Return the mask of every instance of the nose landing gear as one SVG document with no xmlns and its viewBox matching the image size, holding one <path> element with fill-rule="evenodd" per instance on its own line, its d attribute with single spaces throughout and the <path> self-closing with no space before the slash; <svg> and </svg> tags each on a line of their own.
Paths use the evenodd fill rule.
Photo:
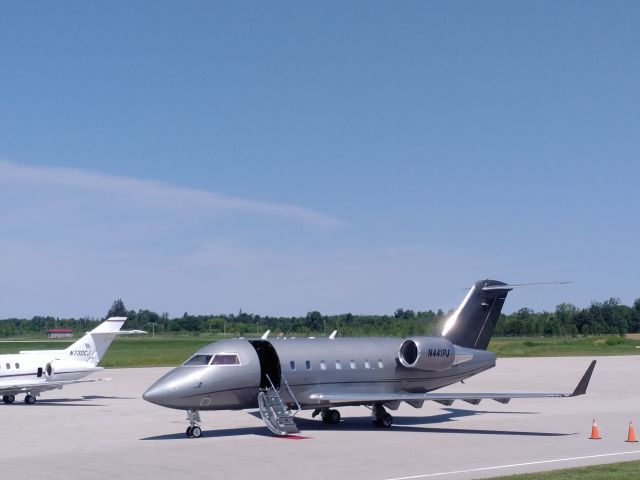
<svg viewBox="0 0 640 480">
<path fill-rule="evenodd" d="M 202 430 L 198 423 L 201 422 L 200 416 L 198 410 L 189 409 L 187 412 L 187 419 L 191 425 L 186 429 L 186 436 L 190 438 L 200 438 L 202 434 Z"/>
</svg>

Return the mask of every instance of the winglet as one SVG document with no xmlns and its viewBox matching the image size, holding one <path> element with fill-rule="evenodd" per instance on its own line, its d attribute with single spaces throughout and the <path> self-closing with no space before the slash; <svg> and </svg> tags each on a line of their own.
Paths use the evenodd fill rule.
<svg viewBox="0 0 640 480">
<path fill-rule="evenodd" d="M 572 397 L 582 395 L 586 393 L 587 387 L 589 383 L 596 364 L 596 360 L 593 360 L 589 366 L 578 384 L 573 392 L 570 396 Z"/>
<path fill-rule="evenodd" d="M 336 336 L 336 334 L 339 332 L 336 330 L 334 330 L 329 337 L 330 340 L 334 340 Z"/>
<path fill-rule="evenodd" d="M 267 330 L 266 330 L 264 334 L 260 337 L 262 340 L 266 340 L 268 337 L 271 331 L 269 330 L 271 329 Z"/>
</svg>

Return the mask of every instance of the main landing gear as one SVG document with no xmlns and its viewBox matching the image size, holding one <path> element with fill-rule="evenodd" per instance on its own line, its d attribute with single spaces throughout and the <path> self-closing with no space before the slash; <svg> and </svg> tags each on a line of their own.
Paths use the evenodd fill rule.
<svg viewBox="0 0 640 480">
<path fill-rule="evenodd" d="M 312 414 L 312 418 L 315 418 L 319 414 L 320 414 L 323 422 L 327 424 L 338 424 L 341 419 L 341 415 L 339 411 L 334 409 L 316 409 Z"/>
<path fill-rule="evenodd" d="M 391 427 L 393 422 L 393 418 L 385 409 L 383 405 L 379 403 L 375 403 L 372 407 L 372 411 L 371 416 L 373 422 L 376 427 L 387 428 Z"/>
<path fill-rule="evenodd" d="M 6 404 L 11 404 L 15 402 L 15 395 L 5 395 L 3 396 L 2 397 L 2 401 Z M 29 393 L 24 397 L 24 402 L 31 405 L 36 403 L 36 397 L 34 396 Z"/>
<path fill-rule="evenodd" d="M 186 436 L 190 438 L 200 438 L 202 434 L 201 427 L 197 424 L 201 421 L 200 417 L 199 412 L 200 411 L 191 409 L 187 411 L 187 419 L 191 425 L 186 429 Z"/>
<path fill-rule="evenodd" d="M 381 403 L 374 403 L 371 408 L 371 418 L 375 427 L 386 428 L 392 427 L 393 417 L 385 409 Z M 325 409 L 315 409 L 312 414 L 312 418 L 314 418 L 320 414 L 323 422 L 329 424 L 336 424 L 340 422 L 341 418 L 339 410 L 323 408 Z"/>
</svg>

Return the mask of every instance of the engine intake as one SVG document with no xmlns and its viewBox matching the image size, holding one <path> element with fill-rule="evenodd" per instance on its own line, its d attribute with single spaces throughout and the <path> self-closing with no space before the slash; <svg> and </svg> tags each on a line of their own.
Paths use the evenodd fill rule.
<svg viewBox="0 0 640 480">
<path fill-rule="evenodd" d="M 413 368 L 426 371 L 441 371 L 449 369 L 453 365 L 455 358 L 455 353 L 454 346 L 450 341 L 443 337 L 413 337 L 403 341 L 400 347 L 398 356 L 401 364 L 408 368 Z"/>
</svg>

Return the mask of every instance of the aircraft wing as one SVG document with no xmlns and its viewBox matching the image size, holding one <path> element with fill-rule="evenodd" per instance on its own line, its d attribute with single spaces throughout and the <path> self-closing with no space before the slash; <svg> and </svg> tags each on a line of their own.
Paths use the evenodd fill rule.
<svg viewBox="0 0 640 480">
<path fill-rule="evenodd" d="M 58 381 L 36 382 L 27 382 L 12 384 L 0 384 L 0 395 L 13 395 L 23 393 L 29 393 L 34 394 L 55 389 L 59 389 L 66 385 L 78 383 L 84 383 L 100 381 L 107 381 L 111 378 L 99 378 L 95 379 L 70 380 Z"/>
<path fill-rule="evenodd" d="M 443 393 L 439 392 L 415 393 L 404 392 L 388 393 L 364 393 L 358 392 L 348 393 L 322 393 L 318 392 L 310 395 L 312 400 L 337 404 L 370 403 L 400 402 L 405 401 L 418 408 L 425 401 L 435 401 L 449 407 L 455 400 L 461 400 L 475 405 L 484 399 L 491 399 L 506 404 L 513 398 L 545 398 L 572 397 L 585 394 L 597 360 L 593 360 L 582 377 L 578 384 L 572 392 L 568 393 L 542 392 L 514 392 L 492 393 Z"/>
</svg>

